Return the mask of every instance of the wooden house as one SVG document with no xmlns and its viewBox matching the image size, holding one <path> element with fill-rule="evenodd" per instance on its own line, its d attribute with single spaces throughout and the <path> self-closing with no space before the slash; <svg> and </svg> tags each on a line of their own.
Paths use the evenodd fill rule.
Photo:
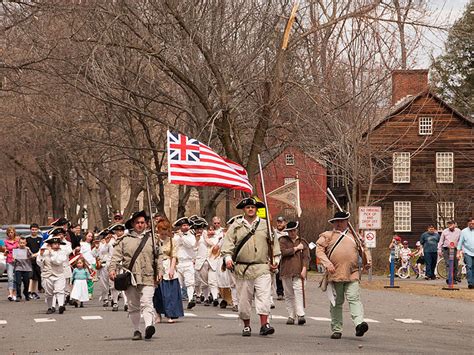
<svg viewBox="0 0 474 355">
<path fill-rule="evenodd" d="M 434 93 L 428 85 L 428 70 L 402 70 L 392 73 L 392 108 L 367 134 L 368 142 L 376 153 L 373 158 L 385 164 L 378 164 L 386 167 L 380 171 L 370 187 L 365 185 L 360 192 L 363 201 L 369 192 L 371 205 L 382 206 L 383 220 L 388 230 L 409 240 L 411 246 L 432 222 L 439 230 L 445 228 L 446 222 L 451 219 L 456 220 L 461 228 L 465 226 L 467 218 L 474 216 L 474 123 L 471 118 L 464 116 Z"/>
</svg>

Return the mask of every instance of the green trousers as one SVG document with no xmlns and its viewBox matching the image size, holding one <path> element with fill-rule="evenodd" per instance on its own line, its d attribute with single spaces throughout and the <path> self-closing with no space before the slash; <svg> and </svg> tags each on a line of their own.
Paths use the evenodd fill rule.
<svg viewBox="0 0 474 355">
<path fill-rule="evenodd" d="M 343 326 L 343 304 L 346 297 L 348 302 L 352 320 L 355 326 L 356 326 L 364 321 L 364 313 L 362 304 L 360 298 L 360 287 L 358 281 L 354 281 L 350 282 L 333 282 L 336 294 L 335 306 L 330 305 L 331 323 L 331 328 L 332 332 L 342 332 Z"/>
</svg>

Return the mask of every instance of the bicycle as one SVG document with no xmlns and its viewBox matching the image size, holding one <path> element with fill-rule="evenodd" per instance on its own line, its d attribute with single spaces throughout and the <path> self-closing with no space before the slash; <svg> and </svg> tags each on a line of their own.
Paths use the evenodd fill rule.
<svg viewBox="0 0 474 355">
<path fill-rule="evenodd" d="M 417 267 L 411 262 L 411 258 L 410 258 L 404 263 L 402 263 L 402 266 L 397 270 L 397 274 L 399 278 L 404 279 L 410 278 L 410 269 L 416 276 L 416 278 L 423 278 L 425 275 L 425 265 L 422 265 L 422 269 L 420 273 Z"/>
<path fill-rule="evenodd" d="M 439 276 L 440 278 L 447 279 L 447 274 L 446 263 L 443 257 L 438 257 L 438 260 L 435 269 L 435 275 Z M 466 276 L 467 273 L 466 266 L 462 257 L 458 262 L 458 271 L 456 279 L 460 279 L 458 280 L 464 279 L 468 276 Z"/>
</svg>

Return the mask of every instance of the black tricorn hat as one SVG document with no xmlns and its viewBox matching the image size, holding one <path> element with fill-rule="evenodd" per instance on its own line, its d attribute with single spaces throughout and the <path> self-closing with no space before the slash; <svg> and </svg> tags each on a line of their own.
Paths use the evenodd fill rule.
<svg viewBox="0 0 474 355">
<path fill-rule="evenodd" d="M 60 237 L 55 237 L 51 235 L 49 238 L 44 241 L 44 243 L 50 244 L 54 243 L 58 243 L 63 245 L 67 244 L 63 241 L 62 241 Z"/>
<path fill-rule="evenodd" d="M 334 221 L 341 220 L 348 220 L 350 217 L 350 213 L 345 211 L 339 211 L 335 213 L 333 218 L 328 220 L 329 223 L 333 223 Z"/>
<path fill-rule="evenodd" d="M 297 229 L 299 226 L 299 222 L 297 221 L 292 221 L 288 222 L 285 229 L 284 230 L 284 231 L 288 231 Z"/>
<path fill-rule="evenodd" d="M 173 223 L 173 227 L 179 227 L 183 225 L 184 224 L 189 224 L 187 225 L 192 226 L 194 223 L 190 218 L 186 217 L 181 217 Z"/>
<path fill-rule="evenodd" d="M 112 225 L 109 228 L 110 231 L 123 230 L 125 230 L 125 226 L 123 224 L 117 223 Z"/>
<path fill-rule="evenodd" d="M 62 216 L 51 223 L 52 226 L 64 226 L 62 225 L 70 224 L 70 221 Z"/>
<path fill-rule="evenodd" d="M 54 227 L 48 231 L 48 235 L 51 236 L 56 236 L 60 234 L 65 234 L 65 232 L 63 228 L 61 227 Z"/>
<path fill-rule="evenodd" d="M 134 212 L 131 218 L 125 222 L 125 228 L 130 230 L 133 229 L 133 223 L 136 218 L 143 217 L 144 217 L 146 222 L 147 221 L 149 220 L 149 217 L 143 209 L 142 211 Z"/>
<path fill-rule="evenodd" d="M 252 205 L 256 207 L 257 209 L 266 207 L 264 206 L 266 205 L 262 202 L 258 201 L 254 198 L 251 197 L 245 198 L 238 203 L 236 207 L 238 209 L 242 209 L 247 206 Z"/>
</svg>

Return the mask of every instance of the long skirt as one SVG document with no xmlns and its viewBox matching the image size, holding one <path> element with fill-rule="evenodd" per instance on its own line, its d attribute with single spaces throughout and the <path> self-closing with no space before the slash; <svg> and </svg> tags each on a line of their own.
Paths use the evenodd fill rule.
<svg viewBox="0 0 474 355">
<path fill-rule="evenodd" d="M 162 280 L 156 289 L 154 294 L 153 301 L 154 306 L 158 314 L 164 314 L 168 318 L 175 319 L 184 316 L 182 301 L 181 288 L 178 279 L 174 279 L 170 280 Z"/>
<path fill-rule="evenodd" d="M 89 301 L 88 287 L 87 280 L 75 280 L 73 286 L 70 296 L 71 299 L 76 300 L 80 302 L 85 302 Z"/>
</svg>

